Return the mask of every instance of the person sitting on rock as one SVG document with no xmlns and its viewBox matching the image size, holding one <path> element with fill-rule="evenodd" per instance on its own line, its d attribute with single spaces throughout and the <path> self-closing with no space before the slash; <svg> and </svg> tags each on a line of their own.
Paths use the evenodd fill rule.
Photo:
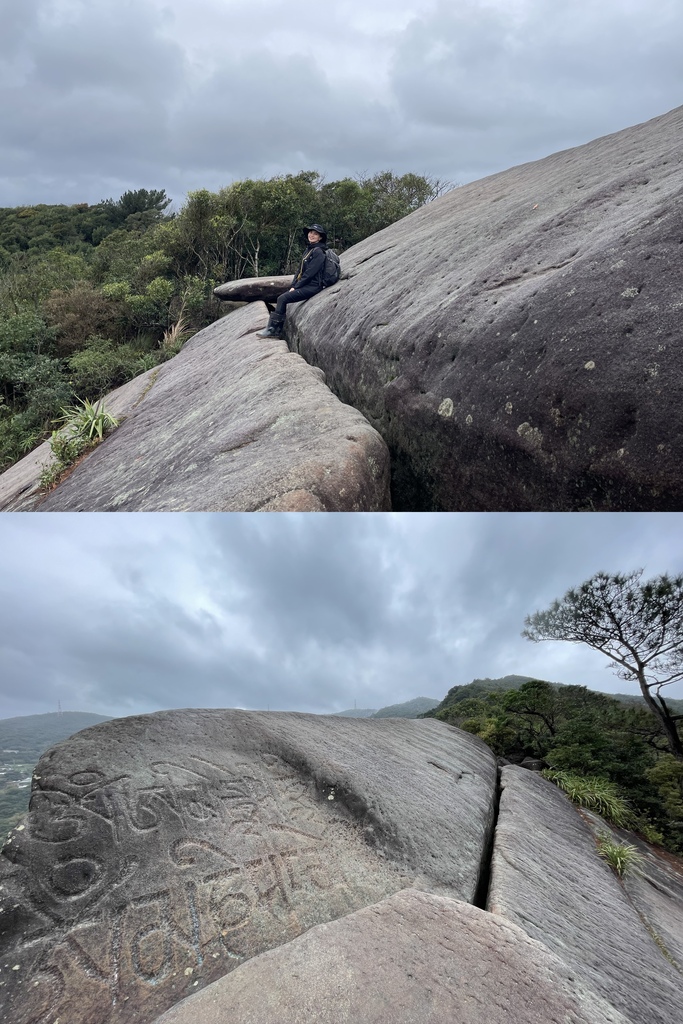
<svg viewBox="0 0 683 1024">
<path fill-rule="evenodd" d="M 267 338 L 281 338 L 283 334 L 287 304 L 305 300 L 322 290 L 327 236 L 324 228 L 318 223 L 306 228 L 308 244 L 299 269 L 292 281 L 290 289 L 279 296 L 274 311 L 270 314 L 268 325 L 256 335 Z"/>
</svg>

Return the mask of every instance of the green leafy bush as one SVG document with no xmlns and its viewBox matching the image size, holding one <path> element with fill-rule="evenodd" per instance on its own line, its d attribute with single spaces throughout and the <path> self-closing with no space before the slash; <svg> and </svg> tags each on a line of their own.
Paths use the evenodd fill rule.
<svg viewBox="0 0 683 1024">
<path fill-rule="evenodd" d="M 120 386 L 159 362 L 160 355 L 144 351 L 129 344 L 115 345 L 111 339 L 94 336 L 87 340 L 86 347 L 69 358 L 68 363 L 74 393 L 91 399 L 100 397 L 109 391 Z"/>
<path fill-rule="evenodd" d="M 43 315 L 54 330 L 59 355 L 69 355 L 85 346 L 88 338 L 94 335 L 122 339 L 125 334 L 127 308 L 124 302 L 114 296 L 107 295 L 103 289 L 98 289 L 88 281 L 82 281 L 69 290 L 52 291 L 42 304 Z"/>
</svg>

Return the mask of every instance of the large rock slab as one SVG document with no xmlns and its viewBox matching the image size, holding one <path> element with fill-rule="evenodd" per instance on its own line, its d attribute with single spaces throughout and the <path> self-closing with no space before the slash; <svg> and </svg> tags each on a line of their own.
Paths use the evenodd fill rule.
<svg viewBox="0 0 683 1024">
<path fill-rule="evenodd" d="M 46 441 L 0 475 L 0 511 L 32 511 L 44 496 L 40 489 L 41 472 L 52 463 L 53 459 L 49 441 Z M 108 412 L 117 419 L 121 421 L 131 415 L 153 385 L 160 371 L 160 367 L 154 367 L 108 394 L 103 401 Z"/>
<path fill-rule="evenodd" d="M 159 367 L 152 385 L 118 428 L 45 497 L 22 491 L 21 507 L 47 511 L 382 511 L 390 508 L 388 451 L 380 436 L 356 410 L 342 404 L 324 384 L 322 372 L 307 365 L 302 358 L 289 352 L 284 341 L 258 339 L 254 333 L 266 324 L 267 310 L 260 302 L 238 310 L 197 334 L 175 358 Z M 23 480 L 21 462 L 10 473 L 8 508 L 16 506 L 16 483 Z"/>
<path fill-rule="evenodd" d="M 611 869 L 600 859 L 591 829 L 567 798 L 550 782 L 519 767 L 509 766 L 502 769 L 502 794 L 495 838 L 487 909 L 512 921 L 562 959 L 566 965 L 635 1024 L 680 1024 L 683 995 L 683 977 L 660 950 Z"/>
<path fill-rule="evenodd" d="M 361 410 L 386 439 L 392 454 L 394 508 L 414 510 L 680 510 L 683 506 L 683 395 L 681 257 L 683 233 L 683 107 L 647 123 L 458 188 L 344 253 L 345 279 L 288 314 L 290 346 L 325 371 L 329 385 L 341 399 Z"/>
<path fill-rule="evenodd" d="M 492 830 L 496 772 L 494 755 L 477 739 L 434 720 L 359 720 L 298 714 L 218 711 L 170 711 L 108 722 L 83 731 L 47 753 L 37 765 L 27 825 L 13 833 L 0 858 L 0 1019 L 19 1024 L 120 1024 L 149 1021 L 183 997 L 262 952 L 288 941 L 313 926 L 351 913 L 411 885 L 468 901 L 474 898 Z"/>
<path fill-rule="evenodd" d="M 239 279 L 225 283 L 214 288 L 214 295 L 224 301 L 231 301 L 235 302 L 261 300 L 274 303 L 280 295 L 291 287 L 293 274 L 281 276 Z"/>
<path fill-rule="evenodd" d="M 657 938 L 658 944 L 677 967 L 683 979 L 683 863 L 663 850 L 654 848 L 632 836 L 628 836 L 626 840 L 638 847 L 643 857 L 642 869 L 627 874 L 624 880 L 624 887 L 633 905 L 652 934 Z"/>
<path fill-rule="evenodd" d="M 154 1024 L 288 1024 L 475 1024 L 526 1024 L 555 1021 L 576 1024 L 628 1024 L 626 1019 L 584 986 L 573 972 L 516 926 L 467 904 L 409 889 L 336 922 L 316 927 L 285 946 L 258 957 L 165 1013 Z"/>
<path fill-rule="evenodd" d="M 627 871 L 622 880 L 624 889 L 645 926 L 668 958 L 678 968 L 683 978 L 683 860 L 658 847 L 651 845 L 632 833 L 612 826 L 593 813 L 582 810 L 582 817 L 588 822 L 595 837 L 607 832 L 614 841 L 628 844 L 636 848 L 642 860 L 635 869 Z"/>
</svg>

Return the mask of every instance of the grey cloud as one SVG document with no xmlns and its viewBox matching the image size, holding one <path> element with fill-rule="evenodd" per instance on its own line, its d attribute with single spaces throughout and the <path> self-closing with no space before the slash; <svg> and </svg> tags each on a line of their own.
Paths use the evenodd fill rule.
<svg viewBox="0 0 683 1024">
<path fill-rule="evenodd" d="M 518 672 L 615 691 L 626 687 L 606 670 L 604 660 L 591 651 L 565 644 L 531 645 L 520 637 L 524 617 L 601 568 L 612 571 L 644 566 L 648 575 L 683 571 L 679 515 L 519 514 L 297 516 L 195 515 L 3 517 L 0 522 L 4 574 L 0 577 L 0 652 L 3 668 L 0 713 L 5 716 L 63 708 L 122 714 L 182 706 L 239 706 L 327 712 L 353 705 L 380 706 L 420 695 L 442 697 L 450 686 L 480 676 Z"/>
<path fill-rule="evenodd" d="M 292 6 L 279 0 L 231 4 L 174 0 L 165 8 L 150 0 L 120 5 L 107 0 L 58 8 L 47 2 L 2 0 L 4 36 L 0 43 L 0 156 L 4 176 L 0 181 L 0 204 L 91 201 L 134 187 L 163 187 L 179 201 L 193 187 L 219 188 L 235 178 L 316 169 L 330 178 L 385 169 L 426 173 L 461 182 L 570 146 L 662 113 L 680 101 L 683 74 L 678 52 L 683 12 L 672 0 L 653 6 L 642 0 L 597 5 L 581 0 L 559 5 L 537 0 L 514 4 L 457 3 L 376 5 L 365 10 L 350 2 L 324 7 L 314 0 Z"/>
<path fill-rule="evenodd" d="M 37 183 L 36 196 L 23 196 L 23 202 L 44 202 L 60 180 L 65 182 L 66 196 L 55 196 L 52 201 L 73 198 L 82 180 L 93 179 L 84 199 L 95 202 L 106 196 L 108 182 L 161 173 L 168 136 L 168 103 L 183 86 L 186 59 L 178 43 L 162 37 L 150 4 L 106 4 L 71 9 L 71 16 L 59 22 L 48 3 L 28 5 L 24 32 L 15 31 L 15 46 L 0 73 L 0 152 L 8 198 L 4 202 L 8 205 L 17 200 L 21 176 Z M 71 196 L 67 181 L 76 178 Z"/>
<path fill-rule="evenodd" d="M 638 4 L 622 9 L 579 2 L 557 6 L 532 0 L 521 15 L 503 8 L 483 10 L 476 3 L 440 4 L 435 12 L 410 24 L 394 57 L 393 84 L 402 113 L 418 133 L 432 126 L 448 131 L 457 147 L 460 166 L 482 166 L 504 153 L 508 163 L 529 159 L 662 113 L 680 98 L 683 70 L 675 52 L 683 29 L 683 11 L 671 4 L 652 18 Z"/>
<path fill-rule="evenodd" d="M 0 71 L 4 70 L 2 64 L 11 64 L 25 43 L 29 42 L 37 27 L 41 11 L 45 4 L 45 0 L 22 0 L 21 5 L 14 0 L 0 0 L 0 22 L 2 29 L 0 36 L 0 58 L 4 58 L 0 66 Z"/>
<path fill-rule="evenodd" d="M 378 628 L 384 629 L 391 626 L 390 600 L 393 574 L 390 567 L 378 564 L 376 556 L 376 530 L 371 519 L 363 518 L 357 526 L 347 518 L 338 519 L 332 532 L 325 521 L 308 524 L 302 530 L 296 520 L 285 520 L 279 533 L 249 544 L 249 516 L 242 520 L 246 544 L 226 543 L 233 531 L 231 522 L 221 519 L 213 520 L 212 527 L 218 534 L 218 557 L 225 560 L 226 579 L 237 582 L 244 592 L 239 601 L 248 612 L 261 618 L 285 640 L 294 628 L 310 630 L 312 634 L 333 642 L 366 642 Z M 302 621 L 299 599 L 305 600 L 306 615 Z"/>
</svg>

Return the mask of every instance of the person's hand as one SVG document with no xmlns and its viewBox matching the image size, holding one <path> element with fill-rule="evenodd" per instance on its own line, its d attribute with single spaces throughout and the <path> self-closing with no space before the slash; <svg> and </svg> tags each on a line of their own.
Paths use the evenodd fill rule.
<svg viewBox="0 0 683 1024">
<path fill-rule="evenodd" d="M 293 291 L 295 290 L 294 287 L 292 287 L 288 290 Z"/>
</svg>

